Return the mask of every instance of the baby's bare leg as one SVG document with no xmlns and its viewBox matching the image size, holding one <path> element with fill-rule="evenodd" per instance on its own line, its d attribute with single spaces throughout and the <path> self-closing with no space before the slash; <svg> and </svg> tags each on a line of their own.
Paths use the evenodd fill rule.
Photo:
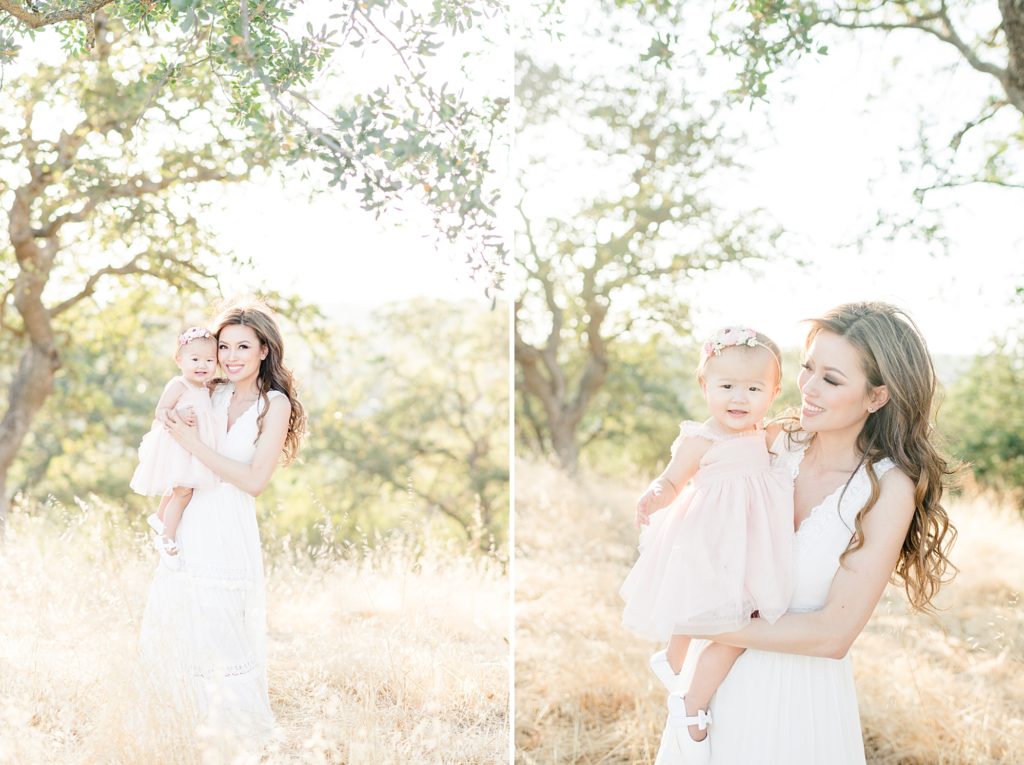
<svg viewBox="0 0 1024 765">
<path fill-rule="evenodd" d="M 176 532 L 185 507 L 191 499 L 193 490 L 187 487 L 174 487 L 170 495 L 170 499 L 164 508 L 164 512 L 165 536 L 173 541 L 176 537 Z"/>
<path fill-rule="evenodd" d="M 690 636 L 682 635 L 673 635 L 670 640 L 666 650 L 666 657 L 672 670 L 675 674 L 679 673 L 684 662 L 691 640 Z"/>
<path fill-rule="evenodd" d="M 735 662 L 745 649 L 711 642 L 700 654 L 689 689 L 687 691 L 684 699 L 687 716 L 695 716 L 698 710 L 707 710 L 710 700 L 725 678 Z M 689 730 L 692 739 L 700 741 L 708 734 L 706 730 L 702 731 L 695 725 L 690 725 Z"/>
<path fill-rule="evenodd" d="M 157 518 L 163 523 L 165 520 L 165 512 L 167 505 L 173 496 L 173 490 L 165 493 L 162 497 L 156 513 Z"/>
</svg>

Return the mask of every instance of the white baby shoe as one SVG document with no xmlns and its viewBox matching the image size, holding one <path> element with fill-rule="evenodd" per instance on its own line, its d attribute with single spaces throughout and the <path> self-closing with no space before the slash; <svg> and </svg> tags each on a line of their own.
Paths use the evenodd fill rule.
<svg viewBox="0 0 1024 765">
<path fill-rule="evenodd" d="M 695 741 L 691 736 L 688 729 L 689 725 L 697 725 L 699 730 L 705 730 L 712 721 L 710 713 L 705 710 L 698 710 L 695 716 L 687 716 L 683 697 L 674 693 L 668 696 L 668 724 L 674 735 L 676 743 L 685 765 L 705 765 L 710 762 L 711 752 L 710 735 L 706 735 L 702 741 Z"/>
<path fill-rule="evenodd" d="M 159 535 L 163 536 L 165 529 L 165 525 L 156 514 L 152 514 L 146 517 L 147 524 Z"/>
<path fill-rule="evenodd" d="M 674 672 L 667 658 L 667 650 L 663 649 L 651 655 L 649 660 L 649 664 L 652 671 L 665 687 L 670 691 L 674 689 L 678 680 L 678 674 Z"/>
<path fill-rule="evenodd" d="M 177 571 L 181 568 L 180 553 L 180 549 L 175 541 L 162 535 L 153 539 L 153 543 L 160 555 L 161 563 L 167 568 L 172 571 Z"/>
</svg>

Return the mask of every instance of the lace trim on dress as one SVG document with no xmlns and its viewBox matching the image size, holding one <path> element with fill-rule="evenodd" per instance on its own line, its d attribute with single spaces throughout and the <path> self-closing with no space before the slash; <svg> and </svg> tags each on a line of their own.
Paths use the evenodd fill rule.
<svg viewBox="0 0 1024 765">
<path fill-rule="evenodd" d="M 853 520 L 867 502 L 871 491 L 871 484 L 867 474 L 867 466 L 862 464 L 848 482 L 840 485 L 815 507 L 801 523 L 795 533 L 794 544 L 806 543 L 812 539 L 819 537 L 830 529 L 840 525 L 853 536 Z M 896 464 L 885 458 L 872 465 L 875 475 L 879 480 Z M 793 477 L 798 475 L 803 453 L 801 449 L 799 459 L 795 461 Z M 849 519 L 845 518 L 846 513 L 850 515 Z"/>
<path fill-rule="evenodd" d="M 204 585 L 212 586 L 229 590 L 249 590 L 253 585 L 251 574 L 242 568 L 216 567 L 205 566 L 200 568 L 186 568 L 182 573 L 194 582 L 200 582 Z"/>
<path fill-rule="evenodd" d="M 246 675 L 256 670 L 258 665 L 255 659 L 251 659 L 241 663 L 230 665 L 190 665 L 189 671 L 192 676 L 207 679 Z"/>
</svg>

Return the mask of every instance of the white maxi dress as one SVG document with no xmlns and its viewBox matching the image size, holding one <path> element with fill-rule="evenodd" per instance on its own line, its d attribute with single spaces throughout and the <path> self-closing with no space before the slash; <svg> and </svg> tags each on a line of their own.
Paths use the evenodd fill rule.
<svg viewBox="0 0 1024 765">
<path fill-rule="evenodd" d="M 266 598 L 260 539 L 256 520 L 254 496 L 224 481 L 211 488 L 196 489 L 183 515 L 177 533 L 181 567 L 175 572 L 160 564 L 151 585 L 142 620 L 140 637 L 143 662 L 150 676 L 163 686 L 182 690 L 191 715 L 208 735 L 253 744 L 265 739 L 274 731 L 274 718 L 269 705 L 266 658 Z M 233 460 L 250 464 L 254 456 L 258 414 L 264 405 L 261 397 L 218 439 L 217 452 Z M 212 404 L 224 423 L 234 386 L 226 383 L 213 393 Z M 269 398 L 285 394 L 270 390 Z"/>
<path fill-rule="evenodd" d="M 712 765 L 865 765 L 865 755 L 850 656 L 834 659 L 749 649 L 740 656 L 708 705 L 714 722 L 709 729 Z M 863 466 L 854 475 L 845 491 L 841 486 L 811 511 L 794 535 L 793 556 L 794 591 L 788 611 L 792 613 L 819 611 L 824 605 L 842 553 L 846 550 L 854 530 L 854 519 L 870 495 L 870 480 Z M 790 443 L 782 432 L 771 449 L 788 466 L 796 478 L 805 447 Z M 655 765 L 682 765 L 683 761 L 670 730 L 665 729 Z M 703 641 L 694 641 L 681 672 L 691 677 Z M 879 480 L 895 464 L 885 458 L 872 466 Z"/>
</svg>

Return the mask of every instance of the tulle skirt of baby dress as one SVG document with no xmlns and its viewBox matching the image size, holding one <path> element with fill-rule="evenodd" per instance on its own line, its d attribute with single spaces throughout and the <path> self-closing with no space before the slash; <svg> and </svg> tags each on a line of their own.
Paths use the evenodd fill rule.
<svg viewBox="0 0 1024 765">
<path fill-rule="evenodd" d="M 139 463 L 130 482 L 130 487 L 137 493 L 149 496 L 161 496 L 176 486 L 194 488 L 210 488 L 219 483 L 219 477 L 174 440 L 159 421 L 154 420 L 151 429 L 143 438 L 138 451 Z M 199 437 L 202 442 L 212 448 L 217 448 L 217 438 L 224 425 L 214 413 L 207 389 L 191 385 L 185 381 L 186 389 L 176 405 L 180 409 L 189 405 L 195 410 Z"/>
<path fill-rule="evenodd" d="M 787 610 L 791 594 L 792 479 L 788 471 L 771 468 L 763 431 L 723 437 L 698 424 L 686 422 L 681 426 L 682 436 L 701 436 L 713 441 L 691 482 L 673 503 L 654 514 L 641 536 L 639 557 L 619 591 L 625 603 L 623 625 L 642 638 L 661 642 L 674 634 L 709 635 L 740 629 L 748 623 L 754 611 L 772 623 Z"/>
</svg>

